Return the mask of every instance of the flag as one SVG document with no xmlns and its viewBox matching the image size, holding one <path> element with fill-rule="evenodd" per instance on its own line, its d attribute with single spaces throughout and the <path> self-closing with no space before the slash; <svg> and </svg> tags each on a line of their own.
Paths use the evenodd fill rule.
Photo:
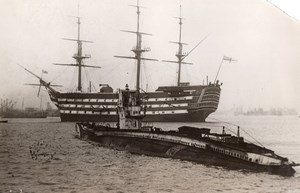
<svg viewBox="0 0 300 193">
<path fill-rule="evenodd" d="M 49 73 L 45 70 L 42 70 L 42 73 L 47 74 Z"/>
<path fill-rule="evenodd" d="M 229 61 L 231 63 L 233 61 L 238 61 L 230 57 L 224 56 L 223 55 L 223 60 Z"/>
</svg>

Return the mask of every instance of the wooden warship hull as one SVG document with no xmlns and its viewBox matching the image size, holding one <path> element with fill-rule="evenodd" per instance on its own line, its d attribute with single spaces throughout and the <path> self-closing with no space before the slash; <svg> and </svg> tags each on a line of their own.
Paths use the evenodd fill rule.
<svg viewBox="0 0 300 193">
<path fill-rule="evenodd" d="M 141 97 L 144 98 L 144 105 L 147 109 L 146 115 L 143 121 L 150 122 L 205 122 L 205 119 L 212 113 L 216 111 L 218 107 L 221 89 L 220 90 L 220 85 L 212 84 L 213 85 L 199 86 L 185 86 L 163 87 L 159 87 L 156 92 L 141 93 Z M 118 118 L 116 109 L 118 101 L 118 97 L 117 93 L 110 92 L 88 93 L 61 93 L 48 90 L 50 98 L 60 111 L 60 117 L 62 122 L 116 122 Z"/>
</svg>

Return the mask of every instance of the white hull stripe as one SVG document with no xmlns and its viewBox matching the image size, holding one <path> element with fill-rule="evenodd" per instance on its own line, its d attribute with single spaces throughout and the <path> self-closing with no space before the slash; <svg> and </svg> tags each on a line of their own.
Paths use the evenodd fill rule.
<svg viewBox="0 0 300 193">
<path fill-rule="evenodd" d="M 59 106 L 63 108 L 89 108 L 93 109 L 98 108 L 117 108 L 117 105 L 90 105 L 74 104 L 60 104 Z"/>
<path fill-rule="evenodd" d="M 60 110 L 60 113 L 63 114 L 73 114 L 90 115 L 117 115 L 116 111 L 105 111 L 101 112 L 93 111 L 71 110 Z M 174 110 L 172 111 L 148 111 L 147 110 L 146 115 L 158 115 L 175 114 L 186 114 L 189 112 L 186 110 Z"/>
<path fill-rule="evenodd" d="M 60 104 L 59 106 L 62 108 L 89 108 L 93 109 L 98 108 L 117 108 L 117 105 L 91 105 L 75 104 Z M 187 107 L 188 105 L 188 103 L 180 103 L 182 104 L 178 103 L 180 104 L 161 104 L 149 105 L 145 105 L 149 108 L 153 108 L 168 107 Z"/>
<path fill-rule="evenodd" d="M 84 99 L 78 98 L 80 99 L 61 98 L 58 98 L 58 101 L 61 102 L 118 102 L 118 99 Z M 148 102 L 155 101 L 167 101 L 184 100 L 189 100 L 193 99 L 193 96 L 188 96 L 186 97 L 176 97 L 160 98 L 149 98 L 148 100 L 146 99 L 145 101 L 150 101 Z"/>
<path fill-rule="evenodd" d="M 185 97 L 175 97 L 161 98 L 150 98 L 147 100 L 148 99 L 144 100 L 147 102 L 147 101 L 151 102 L 156 101 L 168 101 L 183 100 L 189 100 L 193 99 L 193 96 L 189 96 Z"/>
<path fill-rule="evenodd" d="M 62 98 L 58 98 L 58 101 L 61 102 L 118 102 L 118 99 L 83 99 L 79 98 L 81 99 L 76 99 Z"/>
</svg>

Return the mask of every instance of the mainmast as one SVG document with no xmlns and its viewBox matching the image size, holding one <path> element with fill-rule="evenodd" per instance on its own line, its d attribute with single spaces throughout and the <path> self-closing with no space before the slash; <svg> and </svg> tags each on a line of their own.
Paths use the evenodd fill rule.
<svg viewBox="0 0 300 193">
<path fill-rule="evenodd" d="M 81 82 L 81 78 L 82 64 L 82 60 L 85 59 L 90 58 L 90 56 L 87 56 L 83 57 L 82 54 L 82 41 L 80 41 L 80 26 L 81 22 L 80 21 L 80 17 L 77 17 L 78 31 L 77 45 L 78 49 L 77 50 L 77 56 L 75 53 L 73 57 L 76 61 L 78 66 L 78 91 L 81 91 L 82 87 Z"/>
<path fill-rule="evenodd" d="M 146 52 L 150 51 L 150 48 L 142 48 L 142 35 L 153 35 L 151 34 L 140 32 L 140 12 L 141 14 L 140 9 L 143 8 L 143 7 L 139 5 L 139 0 L 137 0 L 137 5 L 131 5 L 129 6 L 136 7 L 137 11 L 137 27 L 136 31 L 132 31 L 122 30 L 124 32 L 132 33 L 136 34 L 136 46 L 130 51 L 134 52 L 135 56 L 134 57 L 120 56 L 114 56 L 120 58 L 135 59 L 137 62 L 137 68 L 136 85 L 136 89 L 138 93 L 140 89 L 140 82 L 141 66 L 141 62 L 142 60 L 146 60 L 157 61 L 156 59 L 143 58 L 142 55 L 145 51 Z"/>
<path fill-rule="evenodd" d="M 140 13 L 139 0 L 137 0 L 137 7 L 136 5 L 137 11 L 137 37 L 136 48 L 134 48 L 131 50 L 135 53 L 137 60 L 137 73 L 136 84 L 136 88 L 139 92 L 140 86 L 140 73 L 141 57 L 142 53 L 146 51 L 151 51 L 149 50 L 142 50 L 141 47 L 142 41 L 142 37 L 139 30 Z"/>
<path fill-rule="evenodd" d="M 182 18 L 181 13 L 181 3 L 180 6 L 180 12 L 179 17 L 174 17 L 178 19 L 179 19 L 179 41 L 177 42 L 169 42 L 172 43 L 178 44 L 178 51 L 175 56 L 177 57 L 177 61 L 173 61 L 163 60 L 163 62 L 179 63 L 178 64 L 178 73 L 177 82 L 177 86 L 180 86 L 181 78 L 181 70 L 182 64 L 190 64 L 192 63 L 183 62 L 184 58 L 188 55 L 187 54 L 183 52 L 183 45 L 187 45 L 187 44 L 182 42 L 182 28 L 183 22 L 181 21 L 185 18 Z"/>
<path fill-rule="evenodd" d="M 82 50 L 82 44 L 83 42 L 88 43 L 94 43 L 91 41 L 81 40 L 80 33 L 80 31 L 81 17 L 77 16 L 74 17 L 77 18 L 78 31 L 77 34 L 77 39 L 73 39 L 63 38 L 64 40 L 73 41 L 77 42 L 77 54 L 76 52 L 73 56 L 74 60 L 75 58 L 76 64 L 62 64 L 54 63 L 54 65 L 73 66 L 78 67 L 78 82 L 77 89 L 80 93 L 82 90 L 82 67 L 100 68 L 102 67 L 97 66 L 84 65 L 83 61 L 85 59 L 91 58 L 91 55 L 86 55 L 88 54 L 83 55 Z"/>
<path fill-rule="evenodd" d="M 178 46 L 179 44 L 178 50 L 178 54 L 177 52 L 176 56 L 178 59 L 178 66 L 179 64 L 178 73 L 177 86 L 181 85 L 180 84 L 181 70 L 182 61 L 182 57 L 186 55 L 183 54 L 183 45 L 181 41 L 182 29 L 182 23 L 183 25 L 182 20 L 183 18 L 181 16 L 181 3 L 180 5 L 180 17 L 178 17 L 179 21 L 180 30 L 179 31 L 179 39 Z"/>
</svg>

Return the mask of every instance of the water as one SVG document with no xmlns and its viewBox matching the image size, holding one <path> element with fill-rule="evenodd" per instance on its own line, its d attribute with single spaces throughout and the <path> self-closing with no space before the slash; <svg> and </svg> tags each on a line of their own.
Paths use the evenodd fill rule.
<svg viewBox="0 0 300 193">
<path fill-rule="evenodd" d="M 252 192 L 259 192 L 263 193 L 270 192 L 295 193 L 300 192 L 300 167 L 296 167 L 297 172 L 295 176 L 290 178 L 264 173 L 257 173 L 229 170 L 218 167 L 210 167 L 190 162 L 169 159 L 135 155 L 110 149 L 99 147 L 86 141 L 82 141 L 74 137 L 74 123 L 60 123 L 58 119 L 51 118 L 47 119 L 11 119 L 9 123 L 0 124 L 0 192 L 68 192 L 72 193 L 93 192 L 206 192 Z M 300 142 L 299 138 L 300 130 L 300 118 L 289 116 L 235 116 L 229 117 L 213 116 L 219 120 L 225 120 L 247 128 L 247 132 L 267 147 L 272 149 L 280 155 L 285 156 L 300 164 Z M 176 128 L 181 125 L 202 126 L 204 124 L 196 123 L 189 124 L 183 123 L 162 123 L 154 125 L 169 129 Z M 224 125 L 219 123 L 212 123 L 216 126 Z M 232 126 L 231 131 L 237 131 Z M 241 130 L 242 136 L 246 134 Z"/>
</svg>

